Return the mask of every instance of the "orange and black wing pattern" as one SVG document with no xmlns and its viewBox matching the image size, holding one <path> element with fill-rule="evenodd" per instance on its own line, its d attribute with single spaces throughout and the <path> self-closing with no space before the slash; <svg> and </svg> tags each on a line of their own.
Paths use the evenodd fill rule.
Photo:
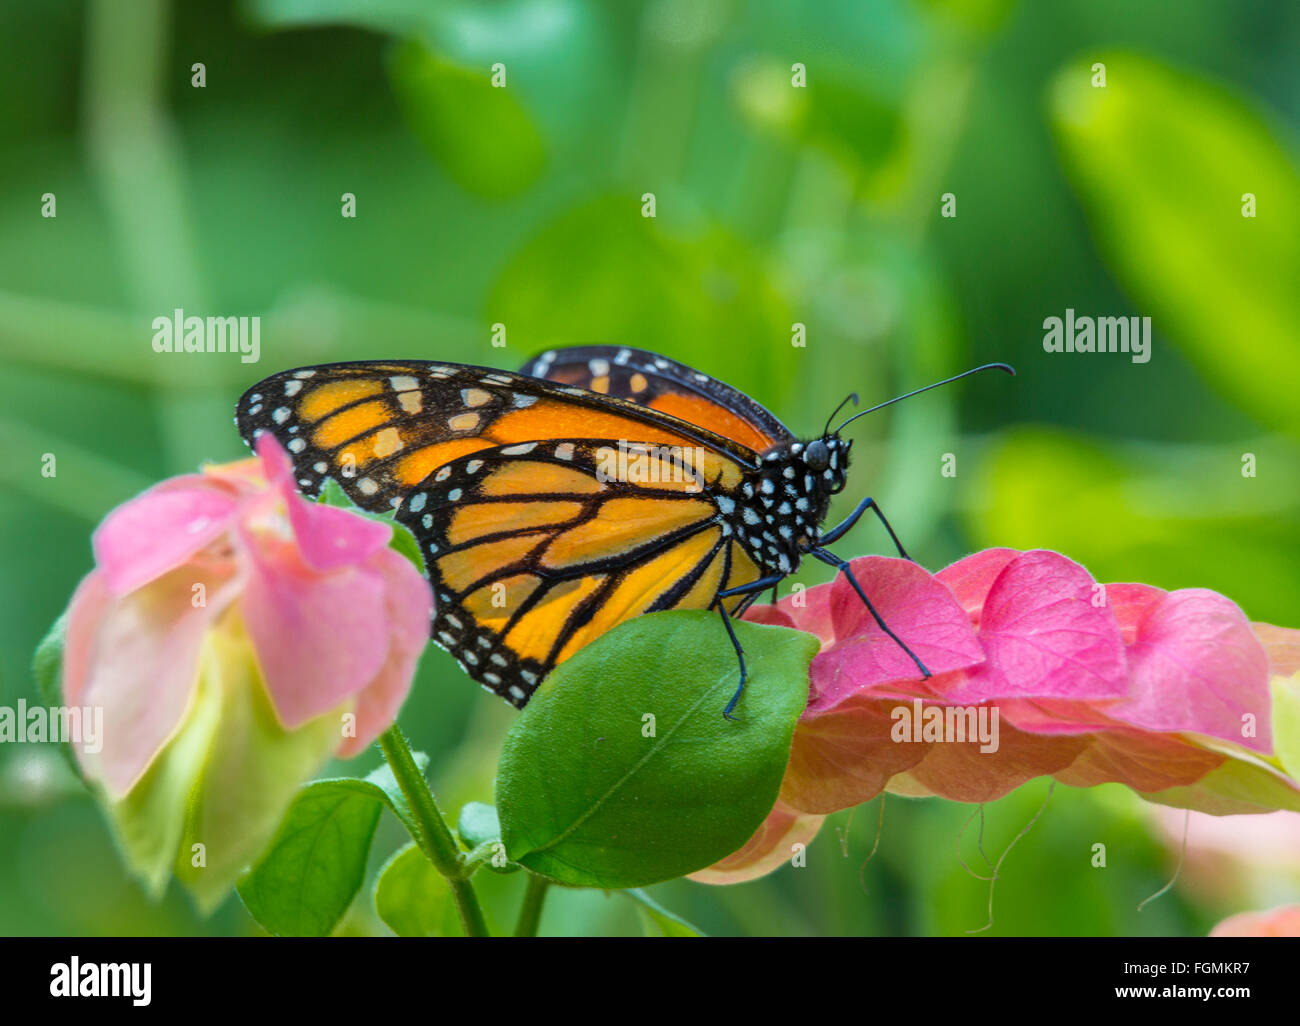
<svg viewBox="0 0 1300 1026">
<path fill-rule="evenodd" d="M 326 478 L 334 478 L 357 505 L 383 513 L 397 506 L 403 495 L 453 459 L 497 446 L 559 438 L 611 438 L 673 446 L 701 446 L 726 455 L 745 467 L 755 465 L 753 450 L 708 428 L 633 402 L 583 388 L 484 367 L 416 361 L 335 363 L 286 371 L 267 378 L 246 393 L 237 407 L 236 425 L 250 445 L 264 430 L 273 433 L 291 454 L 300 491 L 316 495 Z"/>
<path fill-rule="evenodd" d="M 312 496 L 332 477 L 361 508 L 395 514 L 416 536 L 436 594 L 433 639 L 453 653 L 473 678 L 520 707 L 550 670 L 594 638 L 634 615 L 665 609 L 711 607 L 720 593 L 764 576 L 757 557 L 735 537 L 759 521 L 749 503 L 764 451 L 791 437 L 771 413 L 730 387 L 655 354 L 615 347 L 580 347 L 542 355 L 522 374 L 469 365 L 419 361 L 340 363 L 283 371 L 247 391 L 237 408 L 237 426 L 250 444 L 269 431 L 289 450 L 300 491 Z M 734 610 L 746 600 L 739 596 L 724 600 Z"/>
<path fill-rule="evenodd" d="M 772 413 L 738 389 L 669 358 L 643 350 L 621 346 L 593 345 L 564 348 L 543 353 L 524 364 L 522 373 L 624 400 L 671 416 L 709 430 L 760 454 L 773 445 L 792 442 L 795 437 Z"/>
<path fill-rule="evenodd" d="M 433 638 L 455 655 L 472 677 L 520 708 L 551 669 L 596 637 L 633 616 L 660 610 L 708 608 L 720 591 L 758 579 L 761 570 L 738 542 L 715 497 L 735 490 L 743 472 L 733 460 L 710 452 L 627 445 L 623 440 L 574 437 L 493 447 L 454 458 L 403 498 L 395 516 L 416 535 L 437 597 Z M 743 597 L 725 600 L 733 609 Z"/>
</svg>

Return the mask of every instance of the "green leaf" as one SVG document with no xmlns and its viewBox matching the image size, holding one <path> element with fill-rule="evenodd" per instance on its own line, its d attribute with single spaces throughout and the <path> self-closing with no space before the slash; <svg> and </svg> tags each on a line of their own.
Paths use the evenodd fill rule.
<svg viewBox="0 0 1300 1026">
<path fill-rule="evenodd" d="M 1271 684 L 1273 698 L 1272 713 L 1272 724 L 1276 758 L 1286 772 L 1294 779 L 1300 780 L 1300 671 L 1289 676 L 1274 675 Z"/>
<path fill-rule="evenodd" d="M 47 706 L 53 707 L 62 705 L 62 679 L 63 659 L 68 615 L 65 611 L 53 624 L 34 652 L 32 666 L 38 694 Z M 85 780 L 71 747 L 66 738 L 56 745 L 61 755 L 72 769 L 78 780 Z"/>
<path fill-rule="evenodd" d="M 708 866 L 743 846 L 773 806 L 788 758 L 794 726 L 807 701 L 809 663 L 819 647 L 813 636 L 783 628 L 736 623 L 736 634 L 744 647 L 750 677 L 733 722 L 721 715 L 738 682 L 737 659 L 717 616 L 700 610 L 640 616 L 605 634 L 556 669 L 508 731 L 498 769 L 496 802 L 508 856 L 535 872 L 564 884 L 610 888 L 636 887 L 676 877 Z"/>
<path fill-rule="evenodd" d="M 399 45 L 390 56 L 388 68 L 394 91 L 410 127 L 425 148 L 463 189 L 480 196 L 501 199 L 516 195 L 538 179 L 546 160 L 542 139 L 531 117 L 519 102 L 514 90 L 494 87 L 488 75 L 454 64 L 412 40 Z"/>
<path fill-rule="evenodd" d="M 484 863 L 490 869 L 497 873 L 506 874 L 517 872 L 522 868 L 518 863 L 506 861 L 501 865 L 499 856 L 504 853 L 499 820 L 495 806 L 479 802 L 469 802 L 462 808 L 458 818 L 457 833 L 463 845 L 471 850 L 485 844 L 495 845 L 493 858 Z"/>
<path fill-rule="evenodd" d="M 338 482 L 331 478 L 327 478 L 316 501 L 321 504 L 348 509 L 357 509 Z"/>
<path fill-rule="evenodd" d="M 382 806 L 361 781 L 317 781 L 304 787 L 286 816 L 267 854 L 238 882 L 238 892 L 250 914 L 271 933 L 282 936 L 324 936 L 330 933 L 342 918 L 363 882 L 368 854 Z"/>
<path fill-rule="evenodd" d="M 501 835 L 499 819 L 495 807 L 489 804 L 480 802 L 469 802 L 461 810 L 458 818 L 457 831 L 461 841 L 468 848 L 473 848 L 485 843 L 499 840 Z"/>
<path fill-rule="evenodd" d="M 640 889 L 628 889 L 621 892 L 636 903 L 647 936 L 678 937 L 702 937 L 706 935 L 700 929 L 681 917 L 661 906 Z"/>
<path fill-rule="evenodd" d="M 388 763 L 384 762 L 364 778 L 364 783 L 375 787 L 382 793 L 381 798 L 392 810 L 402 822 L 408 832 L 414 835 L 416 829 L 414 819 L 405 796 L 396 780 Z M 413 752 L 413 758 L 422 775 L 427 775 L 429 756 L 423 752 Z"/>
<path fill-rule="evenodd" d="M 396 852 L 380 870 L 375 889 L 375 904 L 378 915 L 394 932 L 403 937 L 464 936 L 464 930 L 450 889 L 446 881 L 413 842 Z"/>
<path fill-rule="evenodd" d="M 1051 116 L 1064 159 L 1089 212 L 1104 257 L 1133 296 L 1139 314 L 1151 316 L 1156 350 L 1165 337 L 1174 340 L 1200 367 L 1209 382 L 1259 418 L 1300 434 L 1300 409 L 1291 390 L 1278 384 L 1300 380 L 1300 348 L 1294 344 L 1294 327 L 1300 320 L 1300 177 L 1293 157 L 1270 121 L 1247 102 L 1213 82 L 1128 52 L 1093 54 L 1059 73 L 1050 98 Z M 1092 86 L 1092 62 L 1106 65 L 1106 86 Z M 1255 196 L 1256 217 L 1242 216 L 1246 193 Z M 1080 313 L 1121 315 L 1126 311 L 1087 311 Z"/>
</svg>

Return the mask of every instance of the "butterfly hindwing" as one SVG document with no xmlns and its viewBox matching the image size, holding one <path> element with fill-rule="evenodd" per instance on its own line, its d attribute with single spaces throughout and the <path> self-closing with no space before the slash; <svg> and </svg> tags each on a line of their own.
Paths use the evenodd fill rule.
<svg viewBox="0 0 1300 1026">
<path fill-rule="evenodd" d="M 633 616 L 664 609 L 710 607 L 720 590 L 755 580 L 761 571 L 737 542 L 714 497 L 734 488 L 741 471 L 733 461 L 704 450 L 674 450 L 650 444 L 629 446 L 621 440 L 572 438 L 487 448 L 452 460 L 407 494 L 395 515 L 418 539 L 437 598 L 433 635 L 483 685 L 522 708 L 546 673 L 596 637 Z M 729 609 L 739 604 L 739 597 L 727 600 Z"/>
<path fill-rule="evenodd" d="M 267 378 L 244 394 L 237 409 L 237 427 L 250 444 L 265 430 L 276 436 L 292 455 L 299 490 L 308 495 L 317 494 L 325 478 L 332 476 L 359 507 L 384 512 L 394 508 L 405 494 L 445 464 L 476 451 L 507 445 L 558 438 L 599 437 L 654 440 L 660 444 L 703 447 L 749 466 L 754 453 L 729 439 L 654 409 L 578 387 L 484 367 L 416 361 L 387 361 L 332 364 L 286 371 Z"/>
<path fill-rule="evenodd" d="M 629 347 L 595 345 L 564 348 L 545 352 L 524 365 L 522 373 L 629 401 L 698 425 L 757 452 L 794 439 L 790 431 L 769 411 L 739 390 L 690 367 L 654 353 Z"/>
</svg>

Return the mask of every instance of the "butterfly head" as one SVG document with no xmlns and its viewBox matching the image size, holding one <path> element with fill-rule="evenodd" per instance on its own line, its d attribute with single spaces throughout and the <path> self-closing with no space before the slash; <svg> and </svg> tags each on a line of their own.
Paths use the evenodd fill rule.
<svg viewBox="0 0 1300 1026">
<path fill-rule="evenodd" d="M 827 495 L 836 494 L 844 488 L 852 441 L 844 439 L 834 432 L 828 432 L 821 437 L 808 442 L 796 455 L 803 463 L 815 482 L 818 492 Z"/>
</svg>

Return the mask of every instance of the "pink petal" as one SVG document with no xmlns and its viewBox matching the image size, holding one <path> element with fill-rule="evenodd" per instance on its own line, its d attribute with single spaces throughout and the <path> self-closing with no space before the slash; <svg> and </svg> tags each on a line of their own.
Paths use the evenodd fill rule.
<svg viewBox="0 0 1300 1026">
<path fill-rule="evenodd" d="M 827 814 L 866 802 L 878 795 L 891 777 L 916 765 L 925 755 L 929 746 L 927 742 L 897 743 L 890 736 L 895 724 L 890 712 L 898 701 L 856 694 L 822 715 L 806 715 L 796 727 L 790 758 L 780 792 L 781 800 L 793 809 L 808 813 Z"/>
<path fill-rule="evenodd" d="M 243 532 L 250 570 L 243 600 L 246 627 L 256 649 L 270 696 L 282 723 L 291 729 L 329 710 L 361 690 L 377 676 L 388 654 L 389 638 L 384 605 L 384 579 L 378 571 L 351 566 L 322 575 L 305 564 L 292 544 L 269 536 L 256 539 Z"/>
<path fill-rule="evenodd" d="M 774 604 L 759 604 L 751 607 L 741 616 L 745 621 L 765 625 L 774 625 L 797 629 L 794 618 Z"/>
<path fill-rule="evenodd" d="M 828 583 L 796 591 L 781 598 L 776 605 L 753 606 L 746 612 L 744 619 L 754 622 L 790 626 L 818 636 L 824 645 L 831 643 L 835 637 L 830 609 L 832 590 L 832 584 Z"/>
<path fill-rule="evenodd" d="M 1171 592 L 1146 614 L 1129 654 L 1132 682 L 1129 699 L 1106 706 L 1106 714 L 1139 727 L 1157 731 L 1188 731 L 1225 739 L 1264 754 L 1272 753 L 1271 710 L 1267 655 L 1240 608 L 1224 596 L 1205 589 L 1187 589 Z M 1243 736 L 1243 716 L 1253 716 L 1254 736 Z"/>
<path fill-rule="evenodd" d="M 1020 554 L 1019 550 L 1004 548 L 992 548 L 977 552 L 950 565 L 937 573 L 934 577 L 949 589 L 977 627 L 980 621 L 980 614 L 992 585 L 1005 567 Z"/>
<path fill-rule="evenodd" d="M 936 675 L 973 666 L 984 657 L 968 617 L 948 590 L 922 568 L 908 560 L 873 556 L 852 561 L 851 570 L 885 623 Z M 840 575 L 832 585 L 830 604 L 836 642 L 813 660 L 811 711 L 826 711 L 855 693 L 889 682 L 923 680 L 913 660 L 881 630 L 851 585 Z"/>
<path fill-rule="evenodd" d="M 361 692 L 355 709 L 357 737 L 345 738 L 338 751 L 340 757 L 350 757 L 362 751 L 383 731 L 393 723 L 410 689 L 418 660 L 428 642 L 433 600 L 429 583 L 406 558 L 390 549 L 384 549 L 374 555 L 367 566 L 384 581 L 384 600 L 389 632 L 389 647 L 385 662 L 378 675 Z"/>
<path fill-rule="evenodd" d="M 392 535 L 392 528 L 389 524 L 366 517 L 346 509 L 305 501 L 294 494 L 287 499 L 291 525 L 304 560 L 313 570 L 328 571 L 359 564 L 386 548 Z"/>
<path fill-rule="evenodd" d="M 998 704 L 1003 716 L 1020 730 L 1040 734 L 1079 734 L 1111 729 L 1121 729 L 1125 724 L 1104 714 L 1107 702 L 1094 703 L 1059 699 L 999 699 Z"/>
<path fill-rule="evenodd" d="M 1088 747 L 1089 739 L 1085 737 L 1042 736 L 1021 731 L 999 716 L 995 751 L 982 751 L 980 742 L 948 741 L 932 744 L 921 761 L 909 770 L 911 777 L 936 795 L 950 800 L 974 803 L 994 801 L 1037 776 L 1050 775 L 1071 765 Z M 986 721 L 991 727 L 991 711 Z"/>
<path fill-rule="evenodd" d="M 1148 733 L 1127 729 L 1093 735 L 1091 742 L 1074 763 L 1055 774 L 1057 780 L 1073 787 L 1088 787 L 1111 782 L 1123 783 L 1139 792 L 1158 792 L 1173 787 L 1192 785 L 1225 762 L 1226 757 L 1197 746 L 1179 736 Z"/>
<path fill-rule="evenodd" d="M 1220 922 L 1211 930 L 1210 937 L 1300 937 L 1300 905 L 1288 905 L 1265 911 L 1239 913 Z"/>
<path fill-rule="evenodd" d="M 77 755 L 88 775 L 101 780 L 114 799 L 127 793 L 144 773 L 185 716 L 196 680 L 198 655 L 207 630 L 237 594 L 239 580 L 228 567 L 224 573 L 193 565 L 178 569 L 122 597 L 112 598 L 97 572 L 88 576 L 74 597 L 65 652 L 64 693 L 70 704 L 103 708 L 103 749 L 96 754 L 77 747 Z M 204 585 L 206 606 L 194 607 L 195 584 Z"/>
<path fill-rule="evenodd" d="M 1270 675 L 1288 677 L 1300 670 L 1300 630 L 1280 627 L 1265 623 L 1256 622 L 1251 625 L 1253 631 L 1263 646 L 1268 657 Z"/>
<path fill-rule="evenodd" d="M 313 569 L 326 571 L 360 564 L 388 544 L 392 534 L 392 526 L 349 510 L 304 500 L 297 492 L 289 456 L 275 437 L 266 432 L 257 440 L 257 452 L 271 486 L 279 491 L 287 506 L 291 526 L 306 564 Z"/>
<path fill-rule="evenodd" d="M 1118 583 L 1104 585 L 1106 600 L 1115 614 L 1121 633 L 1122 642 L 1126 645 L 1132 645 L 1136 639 L 1140 625 L 1146 614 L 1160 602 L 1168 592 L 1153 586 L 1137 583 Z"/>
<path fill-rule="evenodd" d="M 234 487 L 203 475 L 187 475 L 162 482 L 113 510 L 93 533 L 92 544 L 97 564 L 114 594 L 123 595 L 171 571 L 231 529 L 240 500 Z"/>
<path fill-rule="evenodd" d="M 989 591 L 981 616 L 980 639 L 988 658 L 950 698 L 968 705 L 995 698 L 1026 697 L 1053 697 L 1078 700 L 1116 697 L 1127 693 L 1127 671 L 1124 649 L 1115 615 L 1107 603 L 1094 604 L 1094 596 L 1102 594 L 1085 568 L 1052 551 L 1036 550 L 1018 556 L 1006 565 Z"/>
</svg>

